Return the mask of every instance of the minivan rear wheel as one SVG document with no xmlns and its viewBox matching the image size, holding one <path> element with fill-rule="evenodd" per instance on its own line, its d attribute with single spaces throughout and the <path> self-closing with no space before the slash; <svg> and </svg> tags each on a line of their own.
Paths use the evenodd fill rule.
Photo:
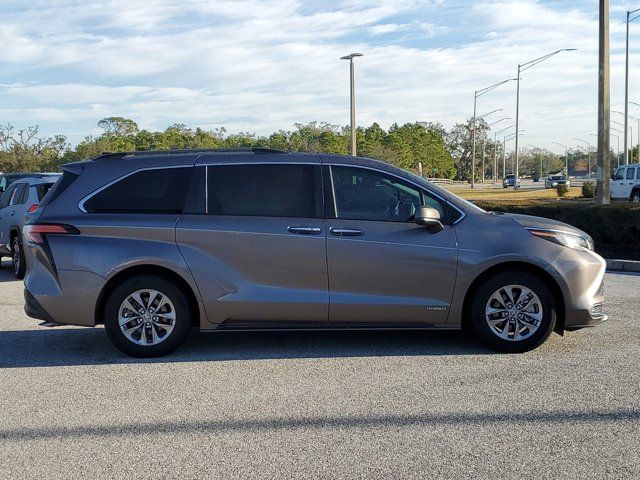
<svg viewBox="0 0 640 480">
<path fill-rule="evenodd" d="M 475 294 L 471 308 L 473 328 L 480 339 L 492 348 L 502 352 L 517 353 L 534 349 L 544 343 L 554 329 L 556 321 L 556 308 L 554 296 L 547 286 L 536 276 L 526 272 L 508 271 L 497 274 L 482 284 Z"/>
<path fill-rule="evenodd" d="M 181 289 L 171 282 L 161 277 L 151 276 L 138 276 L 127 280 L 114 289 L 106 301 L 104 323 L 107 334 L 115 346 L 124 353 L 136 357 L 153 357 L 168 354 L 180 345 L 190 330 L 191 322 L 191 315 L 187 299 Z"/>
</svg>

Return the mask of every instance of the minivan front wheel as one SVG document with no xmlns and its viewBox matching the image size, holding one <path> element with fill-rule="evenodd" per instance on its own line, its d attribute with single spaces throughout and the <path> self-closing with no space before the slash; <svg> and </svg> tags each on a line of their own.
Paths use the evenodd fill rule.
<svg viewBox="0 0 640 480">
<path fill-rule="evenodd" d="M 153 276 L 140 276 L 126 280 L 116 288 L 107 299 L 104 319 L 105 329 L 110 339 L 119 350 L 134 357 L 152 357 L 164 355 L 171 352 L 180 345 L 188 333 L 191 325 L 190 311 L 186 297 L 179 287 L 164 278 Z"/>
<path fill-rule="evenodd" d="M 474 297 L 472 307 L 472 323 L 475 331 L 479 338 L 491 347 L 499 351 L 510 353 L 518 353 L 536 348 L 546 340 L 554 329 L 556 321 L 556 307 L 553 295 L 544 282 L 534 275 L 526 272 L 508 271 L 496 275 L 483 282 Z"/>
</svg>

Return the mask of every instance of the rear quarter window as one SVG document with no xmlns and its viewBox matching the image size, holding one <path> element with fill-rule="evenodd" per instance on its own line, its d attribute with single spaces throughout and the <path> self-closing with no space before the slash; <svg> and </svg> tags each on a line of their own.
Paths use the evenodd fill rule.
<svg viewBox="0 0 640 480">
<path fill-rule="evenodd" d="M 180 167 L 178 168 L 166 168 L 143 170 L 132 174 L 99 191 L 88 198 L 83 204 L 85 211 L 97 213 L 182 213 L 192 174 L 194 167 Z"/>
</svg>

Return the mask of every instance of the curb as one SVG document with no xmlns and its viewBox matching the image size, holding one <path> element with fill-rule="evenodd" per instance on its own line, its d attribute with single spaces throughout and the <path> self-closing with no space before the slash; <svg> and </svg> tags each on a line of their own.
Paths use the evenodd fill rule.
<svg viewBox="0 0 640 480">
<path fill-rule="evenodd" d="M 617 259 L 606 259 L 607 267 L 607 271 L 622 272 L 631 272 L 640 273 L 640 261 L 625 260 Z"/>
</svg>

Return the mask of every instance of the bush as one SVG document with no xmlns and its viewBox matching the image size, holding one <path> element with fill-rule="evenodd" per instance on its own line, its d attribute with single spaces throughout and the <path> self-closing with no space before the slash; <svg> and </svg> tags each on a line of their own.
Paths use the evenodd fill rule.
<svg viewBox="0 0 640 480">
<path fill-rule="evenodd" d="M 636 204 L 620 202 L 604 206 L 595 206 L 589 202 L 570 201 L 547 203 L 511 205 L 500 202 L 486 202 L 475 202 L 482 208 L 489 210 L 538 216 L 560 221 L 574 226 L 586 232 L 594 239 L 596 251 L 604 257 L 636 260 L 640 260 L 640 206 Z"/>
<path fill-rule="evenodd" d="M 569 187 L 565 184 L 558 184 L 556 187 L 556 192 L 558 196 L 558 197 L 562 198 L 566 196 L 567 195 L 569 191 Z"/>
<path fill-rule="evenodd" d="M 594 198 L 594 187 L 592 182 L 585 182 L 582 186 L 582 197 L 585 198 Z"/>
</svg>

